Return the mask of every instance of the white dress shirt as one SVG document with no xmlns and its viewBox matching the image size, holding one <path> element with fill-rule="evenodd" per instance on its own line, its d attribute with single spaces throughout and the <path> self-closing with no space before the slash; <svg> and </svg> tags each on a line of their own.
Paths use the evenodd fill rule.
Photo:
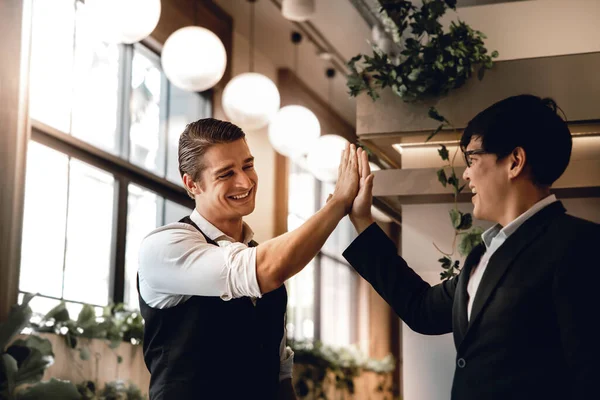
<svg viewBox="0 0 600 400">
<path fill-rule="evenodd" d="M 224 301 L 242 297 L 251 297 L 253 302 L 262 296 L 256 276 L 256 247 L 248 247 L 248 243 L 252 240 L 254 233 L 247 224 L 243 224 L 243 242 L 237 242 L 202 217 L 195 208 L 190 217 L 206 236 L 216 242 L 218 247 L 208 243 L 205 237 L 194 227 L 186 223 L 176 222 L 156 229 L 146 236 L 140 245 L 138 274 L 140 295 L 150 307 L 161 309 L 173 307 L 188 300 L 192 296 L 218 296 Z M 281 366 L 280 371 L 280 380 L 292 377 L 293 353 L 286 345 L 286 335 L 284 326 L 284 333 L 280 347 Z"/>
<path fill-rule="evenodd" d="M 477 291 L 490 259 L 495 252 L 506 240 L 513 233 L 528 219 L 547 206 L 557 201 L 555 195 L 551 195 L 538 202 L 525 212 L 504 227 L 498 224 L 488 229 L 481 235 L 486 248 L 485 254 L 483 254 L 477 267 L 472 270 L 467 287 L 467 291 L 469 296 L 468 309 L 468 319 L 470 320 L 473 304 Z"/>
</svg>

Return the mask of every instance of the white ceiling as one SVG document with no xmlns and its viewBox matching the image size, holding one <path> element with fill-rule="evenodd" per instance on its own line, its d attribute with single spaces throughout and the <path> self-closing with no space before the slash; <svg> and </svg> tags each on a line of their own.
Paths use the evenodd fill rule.
<svg viewBox="0 0 600 400">
<path fill-rule="evenodd" d="M 309 21 L 343 58 L 338 64 L 346 61 L 361 52 L 368 53 L 371 48 L 367 41 L 370 37 L 370 28 L 349 0 L 316 0 L 316 15 Z M 285 19 L 282 15 L 279 6 L 282 0 L 258 0 L 255 4 L 255 48 L 272 62 L 277 67 L 286 67 L 294 70 L 294 46 L 290 40 L 291 31 L 298 31 L 298 27 L 292 22 Z M 329 82 L 325 75 L 325 70 L 332 65 L 317 56 L 318 47 L 309 42 L 305 36 L 298 50 L 298 66 L 297 73 L 302 80 L 325 101 L 329 101 Z M 347 95 L 346 80 L 338 71 L 332 83 L 332 107 L 352 126 L 356 126 L 355 100 Z M 249 14 L 250 6 L 247 0 L 212 0 L 233 17 L 235 31 L 247 39 L 249 35 Z"/>
</svg>

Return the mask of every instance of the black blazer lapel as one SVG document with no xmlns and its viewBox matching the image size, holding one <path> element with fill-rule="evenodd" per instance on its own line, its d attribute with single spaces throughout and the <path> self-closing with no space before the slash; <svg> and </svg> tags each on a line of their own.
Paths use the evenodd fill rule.
<svg viewBox="0 0 600 400">
<path fill-rule="evenodd" d="M 536 238 L 545 230 L 548 223 L 555 217 L 562 214 L 566 211 L 561 202 L 557 201 L 549 205 L 541 210 L 526 221 L 501 245 L 491 257 L 476 294 L 472 308 L 470 321 L 468 325 L 467 333 L 479 316 L 499 282 L 521 252 Z"/>
<path fill-rule="evenodd" d="M 482 242 L 471 251 L 465 260 L 457 285 L 453 307 L 453 330 L 455 345 L 457 349 L 464 338 L 468 327 L 467 308 L 469 298 L 467 291 L 467 286 L 472 269 L 478 265 L 480 260 L 486 249 L 484 244 Z"/>
</svg>

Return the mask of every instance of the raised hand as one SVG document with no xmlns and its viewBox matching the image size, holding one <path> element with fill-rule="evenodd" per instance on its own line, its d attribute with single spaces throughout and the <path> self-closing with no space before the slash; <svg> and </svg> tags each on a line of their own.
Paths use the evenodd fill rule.
<svg viewBox="0 0 600 400">
<path fill-rule="evenodd" d="M 342 154 L 338 171 L 338 178 L 331 200 L 335 199 L 337 201 L 343 204 L 345 212 L 349 213 L 352 207 L 354 200 L 357 195 L 359 186 L 359 178 L 357 152 L 354 144 L 348 144 Z"/>
<path fill-rule="evenodd" d="M 372 201 L 372 192 L 374 175 L 371 174 L 370 167 L 368 160 L 368 154 L 360 147 L 357 152 L 357 157 L 359 173 L 360 177 L 359 182 L 359 188 L 358 193 L 352 205 L 351 211 L 349 216 L 353 224 L 359 233 L 361 232 L 374 222 L 371 211 Z"/>
</svg>

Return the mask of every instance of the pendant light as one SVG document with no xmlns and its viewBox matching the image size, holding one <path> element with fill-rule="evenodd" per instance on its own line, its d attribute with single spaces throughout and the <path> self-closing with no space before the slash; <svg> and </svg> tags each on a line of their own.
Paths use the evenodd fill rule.
<svg viewBox="0 0 600 400">
<path fill-rule="evenodd" d="M 247 0 L 250 4 L 249 61 L 249 72 L 240 74 L 232 79 L 225 88 L 222 97 L 222 103 L 223 109 L 229 120 L 239 126 L 244 130 L 257 130 L 267 125 L 278 111 L 280 104 L 280 94 L 275 84 L 264 75 L 254 72 L 255 8 L 255 0 Z"/>
<path fill-rule="evenodd" d="M 282 5 L 282 15 L 287 19 L 292 21 L 301 22 L 305 21 L 309 19 L 314 15 L 316 8 L 316 0 L 283 0 Z"/>
<path fill-rule="evenodd" d="M 172 84 L 183 90 L 199 92 L 209 89 L 219 82 L 223 76 L 227 65 L 227 57 L 225 48 L 218 36 L 209 30 L 197 25 L 197 4 L 194 0 L 194 26 L 188 26 L 177 30 L 168 37 L 163 47 L 161 58 L 162 67 L 165 74 Z"/>
<path fill-rule="evenodd" d="M 277 152 L 285 156 L 293 159 L 297 159 L 303 157 L 314 143 L 312 142 L 320 136 L 320 124 L 314 113 L 306 107 L 299 105 L 288 105 L 279 110 L 270 123 L 268 133 L 270 143 Z M 298 48 L 302 38 L 301 34 L 297 32 L 293 32 L 291 38 L 294 45 L 294 71 L 297 77 Z"/>
<path fill-rule="evenodd" d="M 307 155 L 307 166 L 310 172 L 320 181 L 333 183 L 337 180 L 339 161 L 338 155 L 340 155 L 348 142 L 345 138 L 336 134 L 325 134 L 317 138 L 313 143 Z M 328 101 L 331 106 L 333 103 L 333 80 L 335 76 L 335 69 L 331 68 L 326 68 L 326 76 L 328 80 Z"/>
<path fill-rule="evenodd" d="M 161 0 L 85 0 L 85 6 L 91 17 L 91 22 L 100 39 L 105 42 L 117 44 L 121 43 L 130 44 L 137 42 L 147 37 L 157 26 L 161 13 Z"/>
</svg>

